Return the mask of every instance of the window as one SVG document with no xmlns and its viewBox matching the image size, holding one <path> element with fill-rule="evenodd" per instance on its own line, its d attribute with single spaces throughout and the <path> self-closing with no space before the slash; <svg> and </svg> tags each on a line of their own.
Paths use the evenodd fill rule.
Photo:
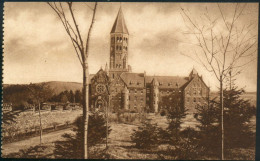
<svg viewBox="0 0 260 161">
<path fill-rule="evenodd" d="M 194 97 L 193 102 L 196 102 L 196 98 L 195 99 Z"/>
</svg>

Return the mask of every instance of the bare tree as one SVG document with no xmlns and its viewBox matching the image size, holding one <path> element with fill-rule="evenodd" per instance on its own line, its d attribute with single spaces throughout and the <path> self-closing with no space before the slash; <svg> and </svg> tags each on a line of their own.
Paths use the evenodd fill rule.
<svg viewBox="0 0 260 161">
<path fill-rule="evenodd" d="M 76 19 L 75 14 L 73 7 L 74 3 L 70 2 L 63 3 L 59 2 L 47 2 L 49 6 L 53 9 L 59 18 L 63 25 L 68 36 L 69 36 L 76 53 L 77 56 L 82 66 L 83 72 L 83 106 L 84 128 L 84 159 L 88 159 L 88 154 L 87 137 L 88 131 L 89 109 L 89 67 L 88 62 L 89 50 L 89 45 L 90 37 L 93 26 L 95 19 L 96 12 L 97 6 L 97 2 L 94 3 L 94 7 L 93 8 L 87 4 L 85 3 L 89 9 L 93 10 L 93 13 L 89 29 L 86 37 L 84 42 L 82 34 L 80 31 L 78 23 Z"/>
<path fill-rule="evenodd" d="M 244 15 L 247 4 L 240 4 L 236 3 L 229 11 L 224 12 L 220 4 L 216 4 L 216 6 L 218 13 L 210 14 L 206 6 L 205 8 L 205 12 L 201 15 L 195 18 L 194 19 L 192 15 L 188 10 L 181 7 L 181 14 L 187 28 L 187 31 L 184 32 L 184 35 L 188 35 L 192 37 L 191 44 L 196 46 L 196 52 L 192 55 L 186 54 L 182 54 L 191 58 L 195 61 L 200 64 L 209 72 L 213 73 L 219 83 L 220 90 L 219 94 L 220 99 L 221 117 L 221 126 L 222 136 L 221 159 L 224 160 L 224 131 L 223 120 L 224 116 L 223 95 L 223 82 L 229 75 L 232 71 L 232 77 L 234 77 L 241 73 L 242 68 L 246 65 L 255 60 L 257 51 L 257 34 L 253 32 L 257 25 L 253 23 L 243 23 L 242 19 Z"/>
<path fill-rule="evenodd" d="M 28 86 L 27 87 L 30 92 L 30 98 L 35 107 L 39 106 L 38 107 L 39 118 L 40 128 L 40 145 L 42 142 L 42 125 L 41 108 L 41 103 L 48 100 L 53 92 L 51 88 L 47 85 L 44 83 L 40 83 L 42 84 L 31 84 Z"/>
</svg>

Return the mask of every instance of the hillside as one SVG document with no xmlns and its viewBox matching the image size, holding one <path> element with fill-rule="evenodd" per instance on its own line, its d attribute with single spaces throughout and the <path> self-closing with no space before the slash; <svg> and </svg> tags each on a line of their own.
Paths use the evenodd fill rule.
<svg viewBox="0 0 260 161">
<path fill-rule="evenodd" d="M 69 90 L 67 91 L 72 90 L 74 93 L 77 90 L 82 90 L 82 83 L 74 82 L 64 82 L 56 81 L 52 81 L 50 82 L 46 82 L 48 86 L 52 89 L 53 89 L 55 94 L 58 94 L 64 91 Z"/>
<path fill-rule="evenodd" d="M 34 84 L 39 84 L 46 83 L 52 90 L 53 88 L 54 94 L 59 94 L 61 92 L 68 90 L 72 90 L 74 92 L 77 90 L 82 90 L 82 83 L 74 82 L 70 82 L 54 81 L 49 81 L 51 82 L 46 82 L 36 83 Z M 27 84 L 3 84 L 3 88 L 4 88 L 14 85 L 29 85 Z"/>
</svg>

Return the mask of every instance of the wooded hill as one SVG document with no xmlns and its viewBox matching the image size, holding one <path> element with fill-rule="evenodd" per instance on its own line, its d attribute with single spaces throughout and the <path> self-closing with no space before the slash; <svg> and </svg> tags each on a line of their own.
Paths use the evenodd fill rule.
<svg viewBox="0 0 260 161">
<path fill-rule="evenodd" d="M 64 91 L 68 90 L 68 91 L 72 90 L 74 92 L 77 90 L 82 90 L 82 83 L 74 82 L 70 82 L 54 81 L 49 81 L 51 82 L 33 83 L 35 84 L 39 84 L 46 83 L 46 85 L 50 87 L 53 91 L 53 94 L 57 94 L 56 95 Z M 19 86 L 23 86 L 23 85 L 25 86 L 29 84 L 3 84 L 3 87 L 4 89 L 11 86 L 16 86 L 18 88 Z"/>
</svg>

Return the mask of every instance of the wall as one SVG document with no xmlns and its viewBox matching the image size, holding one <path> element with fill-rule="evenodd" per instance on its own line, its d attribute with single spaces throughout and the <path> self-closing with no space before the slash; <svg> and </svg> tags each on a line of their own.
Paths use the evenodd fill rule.
<svg viewBox="0 0 260 161">
<path fill-rule="evenodd" d="M 10 124 L 4 123 L 2 125 L 2 136 L 4 136 L 8 135 L 6 131 L 11 130 L 15 132 L 16 133 L 22 133 L 32 131 L 38 126 L 38 128 L 40 124 L 39 121 L 39 116 L 38 112 L 28 111 L 23 111 L 25 112 L 20 112 L 16 118 L 15 117 L 14 122 L 10 122 Z M 53 127 L 54 123 L 59 125 L 62 124 L 66 124 L 66 122 L 72 123 L 76 118 L 82 114 L 82 110 L 71 110 L 73 111 L 67 110 L 63 110 L 65 111 L 41 111 L 42 120 L 42 124 L 43 128 Z"/>
</svg>

